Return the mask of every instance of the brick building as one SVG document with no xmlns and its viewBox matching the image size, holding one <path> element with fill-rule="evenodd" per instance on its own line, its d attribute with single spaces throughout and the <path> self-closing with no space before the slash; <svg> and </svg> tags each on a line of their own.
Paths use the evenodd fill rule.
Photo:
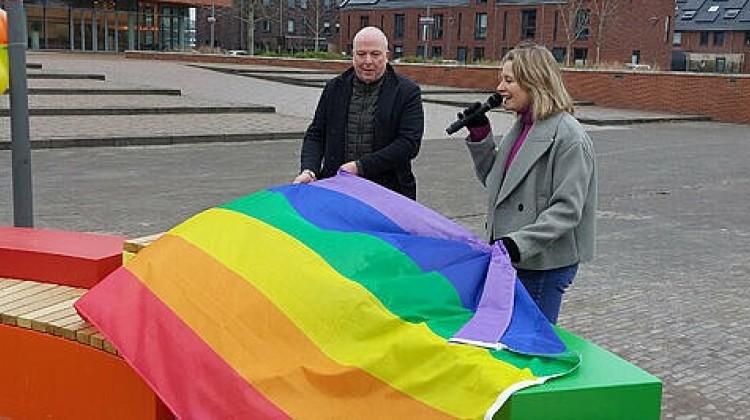
<svg viewBox="0 0 750 420">
<path fill-rule="evenodd" d="M 389 38 L 393 58 L 410 56 L 466 62 L 497 60 L 510 48 L 523 40 L 532 40 L 546 45 L 560 61 L 582 64 L 609 63 L 621 66 L 626 63 L 641 64 L 660 69 L 669 69 L 673 30 L 674 0 L 610 0 L 603 3 L 616 8 L 608 13 L 598 14 L 592 2 L 584 2 L 576 8 L 577 2 L 546 0 L 350 0 L 341 11 L 341 50 L 351 50 L 351 39 L 359 28 L 369 25 L 381 27 Z"/>
<path fill-rule="evenodd" d="M 209 45 L 210 17 L 214 15 L 214 36 L 217 46 L 229 50 L 249 50 L 250 43 L 254 44 L 254 51 L 294 52 L 301 51 L 337 51 L 339 43 L 338 4 L 335 0 L 229 0 L 229 4 L 222 6 L 215 6 L 208 5 L 198 8 L 196 20 L 197 37 L 201 45 Z"/>
<path fill-rule="evenodd" d="M 700 72 L 735 73 L 750 73 L 750 12 L 750 0 L 677 0 L 674 42 L 674 48 L 672 68 L 676 70 L 686 70 Z"/>
</svg>

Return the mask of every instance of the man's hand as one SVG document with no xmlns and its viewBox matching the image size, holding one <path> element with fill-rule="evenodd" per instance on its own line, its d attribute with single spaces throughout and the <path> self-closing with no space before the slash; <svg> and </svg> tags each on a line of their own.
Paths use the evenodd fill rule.
<svg viewBox="0 0 750 420">
<path fill-rule="evenodd" d="M 317 179 L 315 175 L 311 170 L 307 169 L 305 169 L 294 179 L 293 184 L 305 183 L 309 183 L 314 181 Z"/>
<path fill-rule="evenodd" d="M 340 167 L 340 169 L 354 175 L 359 175 L 359 171 L 357 165 L 355 161 L 351 161 L 344 164 Z"/>
</svg>

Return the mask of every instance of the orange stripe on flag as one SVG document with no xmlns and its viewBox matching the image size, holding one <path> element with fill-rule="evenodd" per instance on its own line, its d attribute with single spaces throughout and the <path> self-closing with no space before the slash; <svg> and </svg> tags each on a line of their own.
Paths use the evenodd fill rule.
<svg viewBox="0 0 750 420">
<path fill-rule="evenodd" d="M 294 418 L 328 418 L 331 414 L 330 407 L 335 403 L 337 414 L 353 418 L 369 417 L 376 412 L 379 418 L 447 418 L 447 414 L 421 402 L 356 367 L 339 364 L 325 354 L 283 313 L 269 299 L 241 277 L 199 249 L 179 237 L 167 234 L 143 252 L 127 266 L 133 273 L 245 380 Z"/>
</svg>

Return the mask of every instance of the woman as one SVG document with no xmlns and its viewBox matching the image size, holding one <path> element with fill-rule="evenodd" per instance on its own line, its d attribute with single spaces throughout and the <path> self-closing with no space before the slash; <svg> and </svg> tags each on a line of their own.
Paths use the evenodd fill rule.
<svg viewBox="0 0 750 420">
<path fill-rule="evenodd" d="M 548 320 L 553 324 L 557 322 L 563 293 L 575 277 L 579 263 L 590 260 L 594 254 L 595 215 L 597 196 L 596 165 L 592 141 L 573 115 L 573 103 L 564 86 L 558 65 L 551 53 L 544 46 L 524 45 L 509 51 L 503 59 L 500 82 L 496 89 L 503 99 L 505 109 L 517 113 L 517 120 L 507 133 L 495 142 L 488 119 L 482 112 L 471 116 L 478 103 L 463 112 L 469 119 L 467 144 L 479 179 L 486 187 L 489 194 L 486 229 L 490 241 L 502 241 L 517 271 L 517 275 Z"/>
</svg>

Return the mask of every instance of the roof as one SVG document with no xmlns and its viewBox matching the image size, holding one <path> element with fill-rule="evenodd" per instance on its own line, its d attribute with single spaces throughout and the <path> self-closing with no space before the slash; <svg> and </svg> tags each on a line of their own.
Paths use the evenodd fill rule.
<svg viewBox="0 0 750 420">
<path fill-rule="evenodd" d="M 750 0 L 676 0 L 675 31 L 750 31 Z"/>
<path fill-rule="evenodd" d="M 458 6 L 467 6 L 470 0 L 348 0 L 344 0 L 340 3 L 344 8 L 351 9 L 408 9 L 432 7 L 436 8 Z"/>
</svg>

